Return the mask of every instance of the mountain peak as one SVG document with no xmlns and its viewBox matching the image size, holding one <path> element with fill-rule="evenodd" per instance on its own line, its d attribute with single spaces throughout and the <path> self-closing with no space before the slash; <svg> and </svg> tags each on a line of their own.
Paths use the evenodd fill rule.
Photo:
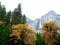
<svg viewBox="0 0 60 45">
<path fill-rule="evenodd" d="M 38 20 L 40 20 L 40 18 L 35 19 Z"/>
<path fill-rule="evenodd" d="M 48 14 L 55 15 L 56 15 L 56 12 L 52 10 L 51 9 L 48 13 Z"/>
</svg>

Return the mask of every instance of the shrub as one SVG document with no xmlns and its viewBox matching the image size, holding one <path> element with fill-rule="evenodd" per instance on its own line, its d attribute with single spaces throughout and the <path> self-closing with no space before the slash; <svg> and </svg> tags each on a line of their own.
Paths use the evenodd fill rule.
<svg viewBox="0 0 60 45">
<path fill-rule="evenodd" d="M 8 36 L 9 38 L 10 27 L 8 26 L 5 27 L 5 26 L 0 25 L 0 45 L 8 45 Z"/>
<path fill-rule="evenodd" d="M 57 38 L 58 42 L 57 45 L 60 45 L 60 33 L 56 35 L 58 36 L 58 40 Z"/>
</svg>

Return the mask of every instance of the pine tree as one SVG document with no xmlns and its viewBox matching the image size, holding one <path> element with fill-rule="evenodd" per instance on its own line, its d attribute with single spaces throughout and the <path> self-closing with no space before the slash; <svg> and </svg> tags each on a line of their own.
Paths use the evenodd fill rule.
<svg viewBox="0 0 60 45">
<path fill-rule="evenodd" d="M 27 23 L 26 22 L 26 17 L 27 16 L 23 15 L 23 24 Z"/>
<path fill-rule="evenodd" d="M 6 16 L 5 20 L 8 25 L 10 24 L 11 15 L 11 11 L 9 11 Z"/>
<path fill-rule="evenodd" d="M 0 1 L 0 21 L 5 21 L 6 11 L 6 9 L 4 5 L 2 6 Z"/>
<path fill-rule="evenodd" d="M 2 20 L 5 21 L 6 13 L 6 9 L 4 5 L 3 4 L 2 15 Z"/>
<path fill-rule="evenodd" d="M 17 9 L 18 7 L 18 9 L 21 15 L 21 4 L 19 2 Z"/>
<path fill-rule="evenodd" d="M 36 45 L 43 45 L 43 43 L 41 35 L 42 34 L 38 34 L 37 32 L 36 37 L 37 35 Z"/>
<path fill-rule="evenodd" d="M 17 8 L 14 10 L 12 18 L 12 24 L 21 24 L 22 22 L 22 17 L 21 8 L 21 4 L 19 4 Z"/>
<path fill-rule="evenodd" d="M 1 2 L 0 3 L 0 20 L 2 20 L 2 19 L 1 10 L 2 12 Z"/>
</svg>

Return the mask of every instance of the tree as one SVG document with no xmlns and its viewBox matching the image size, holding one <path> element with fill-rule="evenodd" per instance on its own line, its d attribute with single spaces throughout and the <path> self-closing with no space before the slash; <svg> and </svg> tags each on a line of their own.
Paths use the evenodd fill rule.
<svg viewBox="0 0 60 45">
<path fill-rule="evenodd" d="M 44 42 L 45 41 L 46 44 L 51 45 L 56 45 L 57 41 L 57 35 L 56 37 L 57 33 L 57 30 L 60 30 L 59 26 L 54 23 L 55 22 L 49 21 L 51 22 L 44 22 L 41 29 L 45 31 L 45 34 L 44 32 L 42 37 Z"/>
<path fill-rule="evenodd" d="M 10 28 L 9 26 L 4 26 L 0 25 L 0 45 L 8 45 L 9 38 Z"/>
<path fill-rule="evenodd" d="M 22 22 L 22 15 L 20 15 L 19 11 L 15 11 L 12 17 L 12 24 L 21 24 Z"/>
<path fill-rule="evenodd" d="M 57 38 L 58 42 L 57 45 L 60 45 L 60 33 L 58 33 L 57 37 L 58 35 L 58 40 Z"/>
<path fill-rule="evenodd" d="M 6 16 L 5 20 L 8 26 L 10 23 L 11 15 L 11 11 L 9 11 Z"/>
<path fill-rule="evenodd" d="M 41 35 L 42 34 L 38 34 L 37 32 L 36 37 L 37 35 L 36 45 L 43 45 L 43 43 Z"/>
<path fill-rule="evenodd" d="M 21 4 L 19 4 L 17 8 L 14 10 L 12 18 L 12 24 L 21 24 L 22 22 L 22 17 L 21 8 Z"/>
<path fill-rule="evenodd" d="M 23 18 L 23 22 L 21 23 L 25 24 L 26 22 L 26 16 L 24 15 L 21 17 Z"/>
<path fill-rule="evenodd" d="M 6 11 L 6 9 L 4 5 L 2 6 L 0 1 L 0 19 L 1 21 L 5 21 Z"/>
<path fill-rule="evenodd" d="M 2 10 L 1 3 L 0 1 L 0 20 L 2 20 L 2 15 L 1 14 Z"/>
<path fill-rule="evenodd" d="M 5 21 L 6 13 L 6 9 L 4 5 L 3 5 L 2 9 L 3 7 L 2 12 L 2 20 Z M 4 16 L 4 17 L 3 18 L 3 16 Z"/>
<path fill-rule="evenodd" d="M 19 2 L 17 9 L 18 9 L 20 14 L 21 14 L 21 4 Z"/>
<path fill-rule="evenodd" d="M 25 24 L 19 24 L 17 25 L 13 25 L 12 28 L 12 32 L 10 34 L 10 43 L 11 41 L 10 45 L 31 45 L 35 45 L 36 41 L 36 36 L 35 32 L 31 29 Z M 13 44 L 12 43 L 13 41 Z"/>
</svg>

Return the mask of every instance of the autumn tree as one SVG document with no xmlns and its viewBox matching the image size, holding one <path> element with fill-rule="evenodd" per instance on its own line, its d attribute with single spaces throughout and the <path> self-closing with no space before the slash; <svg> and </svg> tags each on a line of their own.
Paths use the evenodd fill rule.
<svg viewBox="0 0 60 45">
<path fill-rule="evenodd" d="M 35 32 L 31 29 L 25 24 L 19 24 L 17 25 L 13 25 L 12 28 L 12 32 L 10 34 L 10 40 L 9 41 L 11 42 L 10 45 L 20 45 L 18 44 L 23 45 L 35 45 L 36 37 L 36 36 Z M 13 44 L 12 42 L 13 40 Z"/>
<path fill-rule="evenodd" d="M 51 22 L 44 22 L 41 29 L 45 31 L 45 34 L 44 32 L 42 37 L 44 42 L 45 41 L 46 44 L 51 45 L 56 45 L 57 41 L 57 30 L 60 30 L 60 27 L 59 29 L 58 24 L 57 26 L 54 22 L 50 21 Z"/>
</svg>

